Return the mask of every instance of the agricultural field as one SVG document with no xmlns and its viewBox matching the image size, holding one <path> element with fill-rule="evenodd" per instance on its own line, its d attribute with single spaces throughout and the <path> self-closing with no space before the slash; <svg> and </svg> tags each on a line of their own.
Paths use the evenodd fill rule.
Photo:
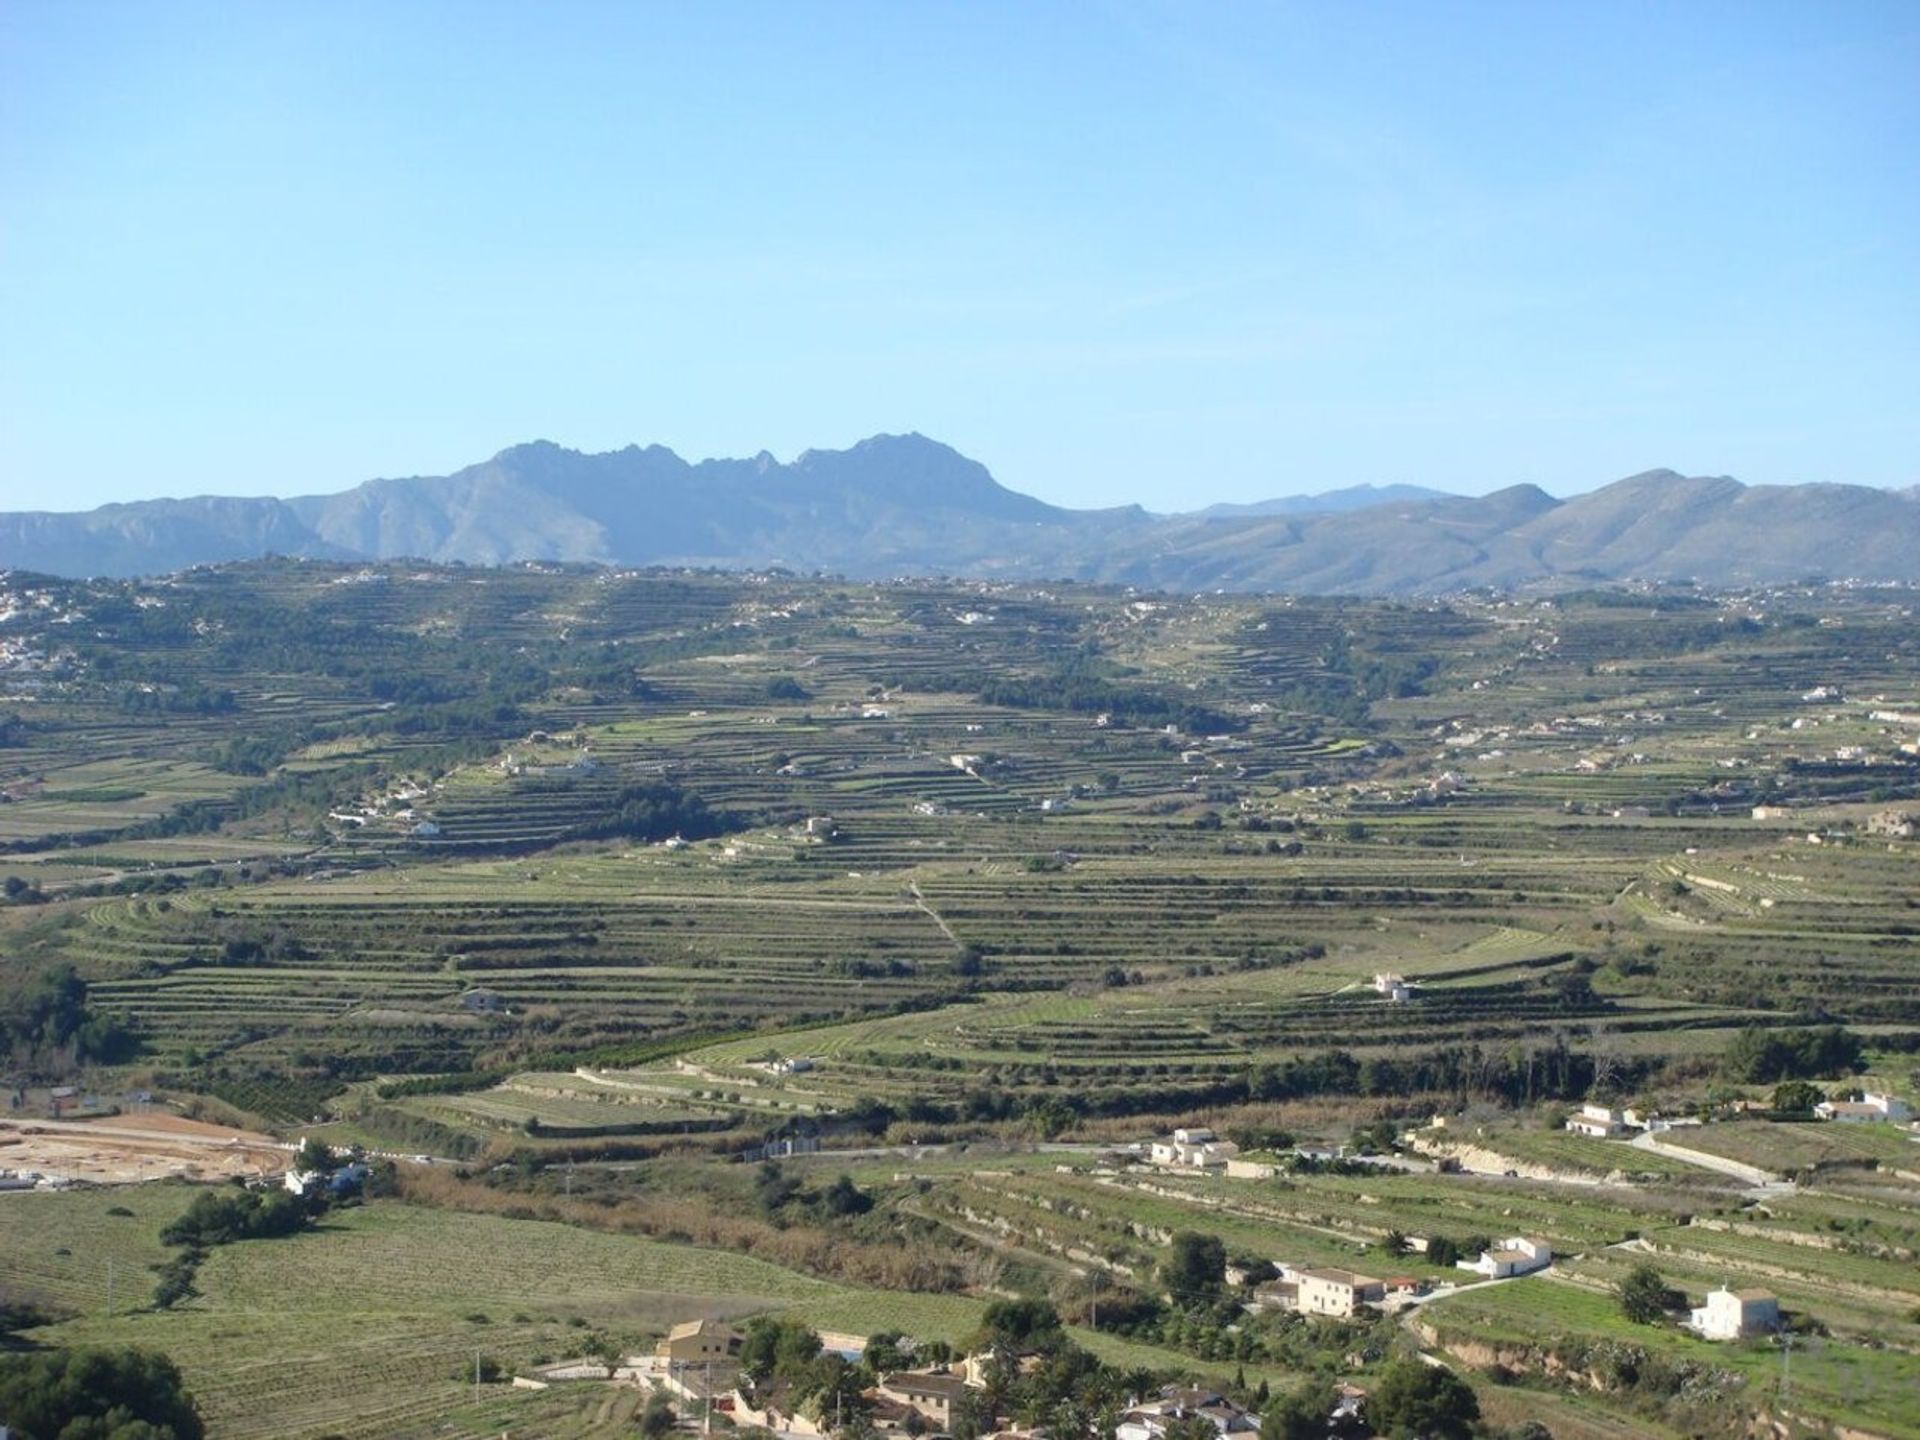
<svg viewBox="0 0 1920 1440">
<path fill-rule="evenodd" d="M 507 569 L 266 561 L 143 581 L 53 581 L 0 632 L 45 663 L 0 675 L 0 977 L 17 1122 L 45 1121 L 55 1083 L 234 1124 L 399 1156 L 408 1199 L 341 1211 L 317 1234 L 214 1251 L 195 1300 L 164 1313 L 144 1306 L 172 1185 L 0 1197 L 0 1278 L 71 1312 L 50 1338 L 157 1343 L 185 1366 L 216 1434 L 613 1434 L 633 1419 L 624 1396 L 472 1394 L 452 1373 L 476 1348 L 518 1365 L 599 1329 L 640 1342 L 685 1313 L 789 1312 L 820 1326 L 960 1339 L 999 1293 L 1047 1294 L 1106 1361 L 1159 1372 L 1374 1375 L 1387 1339 L 1321 1355 L 1269 1315 L 1238 1326 L 1152 1310 L 1173 1235 L 1209 1234 L 1235 1259 L 1353 1267 L 1449 1287 L 1381 1334 L 1464 1367 L 1498 1416 L 1534 1395 L 1559 1436 L 1716 1433 L 1679 1399 L 1562 1383 L 1560 1362 L 1513 1351 L 1533 1302 L 1565 1344 L 1631 1344 L 1716 1371 L 1729 1414 L 1788 1413 L 1811 1434 L 1912 1435 L 1920 1422 L 1892 1396 L 1916 1371 L 1920 1146 L 1896 1124 L 1828 1125 L 1768 1110 L 1783 1079 L 1830 1095 L 1920 1092 L 1920 846 L 1898 824 L 1920 801 L 1920 635 L 1910 591 L 1809 585 L 1714 596 L 1678 587 L 1398 603 L 1275 596 L 1157 596 L 1116 588 L 517 566 Z M 1641 1260 L 1696 1302 L 1722 1280 L 1770 1288 L 1809 1325 L 1789 1396 L 1773 1349 L 1715 1347 L 1619 1317 L 1610 1289 Z M 1341 1163 L 1259 1181 L 1152 1169 L 1139 1147 L 1178 1125 L 1207 1126 L 1286 1165 L 1299 1143 L 1341 1153 Z M 1562 1257 L 1549 1275 L 1477 1290 L 1396 1238 L 1539 1235 Z M 1566 1134 L 1560 1120 L 1586 1099 L 1705 1119 L 1653 1150 Z M 1686 1158 L 1685 1150 L 1778 1177 L 1764 1187 Z M 1093 1329 L 1104 1286 L 1139 1303 Z M 842 1174 L 859 1201 L 827 1206 Z"/>
</svg>

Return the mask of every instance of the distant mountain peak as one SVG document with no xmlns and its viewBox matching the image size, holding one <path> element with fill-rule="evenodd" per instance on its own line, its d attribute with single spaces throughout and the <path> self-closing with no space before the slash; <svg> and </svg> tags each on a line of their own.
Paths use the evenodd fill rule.
<svg viewBox="0 0 1920 1440">
<path fill-rule="evenodd" d="M 1257 502 L 1215 504 L 1195 513 L 1204 518 L 1213 519 L 1347 512 L 1376 505 L 1448 498 L 1449 492 L 1411 484 L 1397 483 L 1381 485 L 1365 483 L 1323 492 L 1277 497 Z"/>
</svg>

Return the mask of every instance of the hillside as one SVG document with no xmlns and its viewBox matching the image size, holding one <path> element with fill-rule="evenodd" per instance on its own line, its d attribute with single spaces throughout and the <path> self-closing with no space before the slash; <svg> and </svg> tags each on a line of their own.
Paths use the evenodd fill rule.
<svg viewBox="0 0 1920 1440">
<path fill-rule="evenodd" d="M 1452 496 L 1414 486 L 1365 487 L 1160 517 L 1133 506 L 1091 511 L 1062 509 L 999 485 L 985 467 L 933 439 L 877 435 L 843 451 L 806 451 L 788 464 L 769 456 L 689 462 L 660 445 L 587 455 L 543 441 L 514 447 L 454 474 L 373 480 L 338 494 L 294 498 L 154 500 L 74 514 L 0 513 L 0 566 L 71 575 L 139 575 L 275 553 L 334 559 L 417 559 L 490 565 L 529 560 L 837 572 L 858 578 L 938 574 L 1115 581 L 1173 589 L 1410 594 L 1570 580 L 1692 580 L 1707 584 L 1773 583 L 1817 573 L 1879 581 L 1920 579 L 1920 507 L 1913 494 L 1834 484 L 1750 488 L 1734 480 L 1648 471 L 1563 502 L 1528 484 L 1477 497 Z"/>
</svg>

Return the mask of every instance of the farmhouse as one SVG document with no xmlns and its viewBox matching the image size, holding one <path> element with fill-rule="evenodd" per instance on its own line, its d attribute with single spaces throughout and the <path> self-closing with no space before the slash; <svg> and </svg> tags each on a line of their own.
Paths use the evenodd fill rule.
<svg viewBox="0 0 1920 1440">
<path fill-rule="evenodd" d="M 1511 1237 L 1500 1241 L 1496 1246 L 1482 1252 L 1476 1260 L 1456 1262 L 1457 1268 L 1472 1271 L 1490 1279 L 1497 1279 L 1530 1273 L 1548 1266 L 1553 1258 L 1551 1248 L 1546 1241 L 1524 1237 Z"/>
<path fill-rule="evenodd" d="M 732 1326 L 716 1320 L 699 1320 L 676 1324 L 657 1345 L 656 1352 L 659 1358 L 675 1363 L 722 1361 L 730 1359 L 738 1353 L 741 1335 Z"/>
<path fill-rule="evenodd" d="M 964 1379 L 947 1371 L 916 1372 L 904 1371 L 885 1374 L 877 1388 L 880 1396 L 910 1408 L 942 1431 L 950 1429 L 955 1407 L 970 1388 Z"/>
<path fill-rule="evenodd" d="M 1384 1297 L 1384 1284 L 1381 1280 L 1344 1269 L 1300 1269 L 1296 1274 L 1298 1283 L 1298 1308 L 1302 1313 L 1351 1319 L 1364 1305 L 1379 1303 Z"/>
<path fill-rule="evenodd" d="M 1867 834 L 1895 838 L 1913 838 L 1920 830 L 1920 814 L 1896 810 L 1886 810 L 1869 817 L 1866 827 Z"/>
<path fill-rule="evenodd" d="M 1723 1286 L 1707 1296 L 1705 1304 L 1690 1311 L 1689 1327 L 1708 1340 L 1735 1340 L 1777 1329 L 1780 1322 L 1778 1299 L 1765 1290 L 1751 1289 L 1734 1292 Z"/>
<path fill-rule="evenodd" d="M 1149 1152 L 1151 1162 L 1162 1165 L 1201 1168 L 1224 1167 L 1240 1150 L 1232 1141 L 1219 1140 L 1211 1129 L 1192 1127 L 1176 1129 L 1171 1139 L 1152 1142 Z"/>
<path fill-rule="evenodd" d="M 1814 1115 L 1821 1120 L 1855 1123 L 1905 1123 L 1913 1118 L 1912 1107 L 1905 1101 L 1888 1093 L 1867 1092 L 1859 1102 L 1824 1100 L 1814 1107 Z"/>
<path fill-rule="evenodd" d="M 1624 1117 L 1609 1106 L 1589 1102 L 1582 1105 L 1580 1112 L 1565 1121 L 1565 1128 L 1570 1132 L 1594 1138 L 1607 1138 L 1621 1134 L 1625 1127 Z"/>
</svg>

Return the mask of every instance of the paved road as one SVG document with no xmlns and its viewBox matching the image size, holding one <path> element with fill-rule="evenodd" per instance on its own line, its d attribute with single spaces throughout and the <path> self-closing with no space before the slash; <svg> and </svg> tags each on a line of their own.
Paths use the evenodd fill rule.
<svg viewBox="0 0 1920 1440">
<path fill-rule="evenodd" d="M 1769 1194 L 1774 1195 L 1790 1193 L 1796 1188 L 1793 1183 L 1759 1167 L 1661 1140 L 1652 1132 L 1642 1132 L 1628 1142 L 1631 1147 L 1708 1169 L 1743 1181 L 1755 1188 L 1750 1193 L 1759 1198 Z"/>
</svg>

